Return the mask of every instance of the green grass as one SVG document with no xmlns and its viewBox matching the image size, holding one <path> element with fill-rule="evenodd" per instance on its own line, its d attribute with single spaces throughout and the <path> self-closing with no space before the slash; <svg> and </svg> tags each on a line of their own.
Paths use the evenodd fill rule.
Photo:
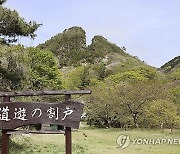
<svg viewBox="0 0 180 154">
<path fill-rule="evenodd" d="M 73 132 L 72 136 L 73 148 L 73 154 L 130 154 L 157 154 L 161 153 L 166 154 L 179 154 L 180 150 L 180 145 L 169 145 L 165 144 L 157 145 L 134 145 L 131 143 L 128 147 L 124 149 L 120 149 L 116 143 L 116 140 L 119 135 L 129 135 L 131 139 L 136 138 L 146 138 L 146 139 L 150 138 L 154 139 L 159 138 L 180 138 L 180 130 L 176 130 L 171 134 L 169 130 L 166 130 L 163 134 L 159 129 L 158 131 L 152 130 L 129 130 L 127 131 L 119 129 L 100 129 L 87 127 L 83 127 L 77 132 Z M 44 154 L 65 154 L 65 140 L 64 135 L 39 135 L 21 136 L 17 135 L 12 137 L 13 145 L 11 142 L 11 149 L 10 154 L 28 154 L 33 153 Z M 82 134 L 86 134 L 87 138 L 86 136 Z"/>
</svg>

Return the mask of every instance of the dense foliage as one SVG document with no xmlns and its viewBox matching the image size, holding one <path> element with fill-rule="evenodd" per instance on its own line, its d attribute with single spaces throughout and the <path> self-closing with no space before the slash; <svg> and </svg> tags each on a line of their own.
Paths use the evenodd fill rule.
<svg viewBox="0 0 180 154">
<path fill-rule="evenodd" d="M 72 27 L 72 28 L 65 30 L 61 33 L 53 37 L 49 40 L 44 43 L 39 45 L 38 48 L 42 49 L 51 50 L 57 57 L 59 61 L 59 65 L 62 67 L 65 66 L 69 66 L 73 64 L 76 66 L 80 65 L 81 62 L 85 56 L 85 52 L 84 51 L 86 47 L 85 31 L 82 28 L 78 27 Z"/>
<path fill-rule="evenodd" d="M 61 74 L 58 69 L 57 61 L 51 51 L 45 51 L 34 48 L 25 48 L 22 46 L 11 46 L 13 47 L 6 46 L 2 45 L 4 46 L 1 46 L 0 55 L 0 69 L 1 91 L 22 90 L 32 90 L 53 89 L 61 89 L 62 87 L 61 78 Z"/>
<path fill-rule="evenodd" d="M 113 127 L 132 128 L 136 127 L 157 128 L 165 127 L 169 128 L 174 127 L 179 127 L 180 122 L 179 111 L 180 104 L 179 91 L 180 82 L 176 80 L 176 84 L 173 82 L 165 80 L 164 81 L 152 78 L 145 73 L 140 75 L 134 75 L 134 71 L 127 71 L 129 72 L 122 73 L 120 78 L 114 80 L 114 76 L 111 76 L 104 82 L 92 87 L 93 92 L 91 96 L 86 97 L 86 112 L 88 117 L 87 120 L 88 124 L 93 125 L 100 127 Z M 157 75 L 155 73 L 152 77 Z M 128 74 L 128 77 L 125 75 Z"/>
<path fill-rule="evenodd" d="M 32 38 L 34 38 L 36 36 L 35 32 L 41 24 L 38 24 L 34 21 L 27 22 L 22 18 L 21 18 L 15 10 L 12 10 L 1 6 L 5 1 L 6 0 L 1 0 L 0 3 L 0 41 L 4 43 L 9 43 L 16 42 L 17 40 L 17 36 L 25 36 L 25 37 L 29 36 Z"/>
</svg>

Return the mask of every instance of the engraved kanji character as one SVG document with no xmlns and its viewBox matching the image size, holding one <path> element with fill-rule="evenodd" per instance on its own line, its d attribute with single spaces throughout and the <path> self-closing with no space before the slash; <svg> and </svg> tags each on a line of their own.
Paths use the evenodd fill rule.
<svg viewBox="0 0 180 154">
<path fill-rule="evenodd" d="M 73 110 L 70 109 L 70 107 L 66 107 L 66 110 L 62 113 L 64 113 L 64 118 L 63 116 L 62 120 L 66 120 L 64 119 L 69 115 L 73 113 Z"/>
<path fill-rule="evenodd" d="M 1 111 L 0 116 L 0 120 L 5 121 L 10 121 L 9 116 L 9 109 L 7 105 L 6 107 L 0 108 L 0 113 Z"/>
<path fill-rule="evenodd" d="M 26 115 L 26 109 L 24 108 L 15 108 L 14 117 L 13 119 L 16 119 L 24 121 L 28 120 L 29 119 L 25 119 Z"/>
<path fill-rule="evenodd" d="M 59 112 L 58 114 L 58 109 L 60 108 L 56 107 L 58 108 L 54 108 L 50 107 L 47 111 L 48 115 L 47 116 L 51 119 L 55 118 L 57 121 L 59 117 L 58 116 Z"/>
</svg>

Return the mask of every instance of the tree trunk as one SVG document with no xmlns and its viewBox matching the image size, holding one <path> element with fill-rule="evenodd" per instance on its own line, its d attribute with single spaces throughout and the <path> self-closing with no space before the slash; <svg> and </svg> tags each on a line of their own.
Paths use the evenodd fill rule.
<svg viewBox="0 0 180 154">
<path fill-rule="evenodd" d="M 137 121 L 138 118 L 136 114 L 133 114 L 135 115 L 131 115 L 133 116 L 133 120 L 135 128 L 139 128 Z"/>
</svg>

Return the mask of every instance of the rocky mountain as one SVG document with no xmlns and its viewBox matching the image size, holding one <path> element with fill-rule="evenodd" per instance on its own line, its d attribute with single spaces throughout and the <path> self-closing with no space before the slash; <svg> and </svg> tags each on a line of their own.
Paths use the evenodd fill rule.
<svg viewBox="0 0 180 154">
<path fill-rule="evenodd" d="M 51 40 L 48 40 L 43 44 L 38 45 L 38 48 L 52 51 L 56 56 L 59 60 L 59 63 L 61 67 L 65 66 L 69 66 L 73 64 L 75 64 L 81 61 L 82 61 L 85 56 L 86 44 L 86 39 L 85 32 L 82 28 L 78 27 L 73 27 L 63 31 L 62 33 L 58 34 L 50 39 Z"/>
<path fill-rule="evenodd" d="M 106 65 L 107 68 L 113 70 L 118 71 L 118 69 L 126 69 L 130 67 L 134 67 L 144 65 L 144 63 L 137 58 L 130 55 L 123 50 L 123 49 L 112 43 L 102 36 L 97 35 L 92 38 L 92 42 L 91 44 L 87 46 L 86 43 L 86 32 L 80 27 L 74 27 L 67 29 L 48 40 L 44 43 L 37 46 L 38 48 L 51 51 L 55 54 L 58 59 L 60 67 L 61 68 L 65 66 L 80 66 L 84 64 L 98 64 L 102 63 Z"/>
</svg>

